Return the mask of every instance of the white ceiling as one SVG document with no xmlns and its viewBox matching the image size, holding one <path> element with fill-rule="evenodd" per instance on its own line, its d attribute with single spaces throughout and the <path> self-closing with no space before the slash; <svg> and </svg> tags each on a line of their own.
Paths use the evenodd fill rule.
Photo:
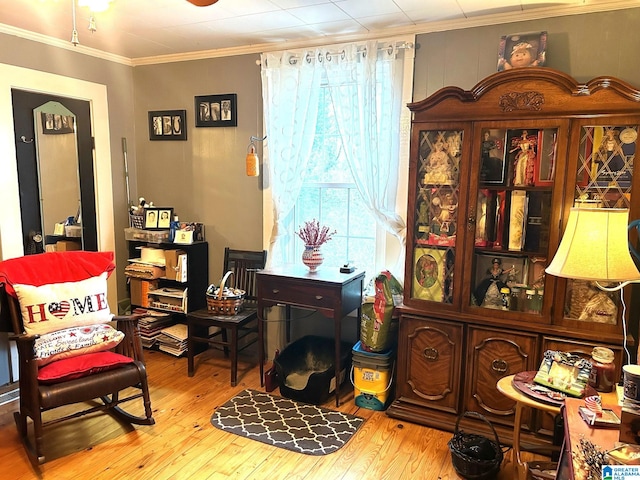
<svg viewBox="0 0 640 480">
<path fill-rule="evenodd" d="M 209 7 L 197 7 L 184 0 L 114 0 L 107 11 L 95 14 L 98 30 L 93 34 L 87 29 L 89 13 L 86 7 L 76 7 L 77 23 L 80 45 L 74 48 L 70 43 L 72 24 L 72 0 L 0 0 L 0 31 L 132 64 L 154 63 L 176 59 L 227 55 L 296 47 L 316 43 L 333 43 L 357 38 L 380 37 L 406 33 L 421 33 L 480 25 L 638 6 L 638 0 L 221 0 Z"/>
</svg>

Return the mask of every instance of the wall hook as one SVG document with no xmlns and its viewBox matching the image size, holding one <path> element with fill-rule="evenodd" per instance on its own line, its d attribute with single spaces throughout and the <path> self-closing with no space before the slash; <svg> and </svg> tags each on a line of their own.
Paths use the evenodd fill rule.
<svg viewBox="0 0 640 480">
<path fill-rule="evenodd" d="M 28 143 L 33 143 L 33 138 L 29 140 L 28 141 L 24 135 L 23 134 L 20 138 L 20 139 L 23 143 L 30 144 Z"/>
</svg>

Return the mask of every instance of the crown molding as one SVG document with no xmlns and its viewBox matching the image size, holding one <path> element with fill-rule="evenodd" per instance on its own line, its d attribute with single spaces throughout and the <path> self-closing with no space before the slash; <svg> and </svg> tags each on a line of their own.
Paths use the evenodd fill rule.
<svg viewBox="0 0 640 480">
<path fill-rule="evenodd" d="M 305 40 L 275 43 L 265 43 L 219 49 L 214 49 L 167 55 L 133 58 L 129 58 L 80 45 L 74 47 L 70 42 L 6 25 L 0 23 L 0 32 L 83 54 L 133 67 L 138 66 L 198 60 L 259 53 L 287 49 L 304 48 L 330 44 L 364 40 L 403 35 L 414 35 L 477 27 L 542 19 L 556 17 L 635 8 L 639 6 L 638 0 L 615 0 L 590 3 L 583 3 L 589 0 L 582 0 L 581 4 L 572 3 L 548 7 L 525 9 L 514 12 L 468 17 L 461 19 L 432 22 L 393 28 L 359 34 L 323 36 Z"/>
</svg>

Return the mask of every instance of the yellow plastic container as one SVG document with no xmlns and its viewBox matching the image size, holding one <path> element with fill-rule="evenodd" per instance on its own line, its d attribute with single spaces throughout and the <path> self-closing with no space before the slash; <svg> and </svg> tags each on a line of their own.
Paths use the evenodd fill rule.
<svg viewBox="0 0 640 480">
<path fill-rule="evenodd" d="M 380 354 L 363 351 L 361 342 L 358 342 L 353 349 L 353 357 L 351 375 L 351 380 L 354 387 L 354 399 L 357 406 L 374 410 L 384 410 L 387 406 L 388 402 L 391 397 L 391 390 L 393 379 L 393 373 L 394 363 L 391 351 Z"/>
</svg>

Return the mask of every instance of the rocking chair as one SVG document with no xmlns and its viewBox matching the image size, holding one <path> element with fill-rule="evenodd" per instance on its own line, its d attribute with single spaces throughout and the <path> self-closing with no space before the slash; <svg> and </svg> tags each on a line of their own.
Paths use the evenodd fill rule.
<svg viewBox="0 0 640 480">
<path fill-rule="evenodd" d="M 0 314 L 9 316 L 15 335 L 9 338 L 17 343 L 19 366 L 19 411 L 14 413 L 16 425 L 30 461 L 36 469 L 45 462 L 43 447 L 43 427 L 98 411 L 109 412 L 122 421 L 133 424 L 154 425 L 137 316 L 111 316 L 106 299 L 106 279 L 115 267 L 112 252 L 67 251 L 31 255 L 0 262 L 0 299 L 4 307 Z M 43 420 L 43 412 L 78 402 L 80 410 L 57 418 Z M 121 404 L 141 397 L 145 415 L 135 416 L 122 409 Z M 28 418 L 33 425 L 33 440 L 29 433 Z M 110 326 L 114 321 L 117 328 Z M 102 402 L 92 402 L 96 398 Z"/>
</svg>

